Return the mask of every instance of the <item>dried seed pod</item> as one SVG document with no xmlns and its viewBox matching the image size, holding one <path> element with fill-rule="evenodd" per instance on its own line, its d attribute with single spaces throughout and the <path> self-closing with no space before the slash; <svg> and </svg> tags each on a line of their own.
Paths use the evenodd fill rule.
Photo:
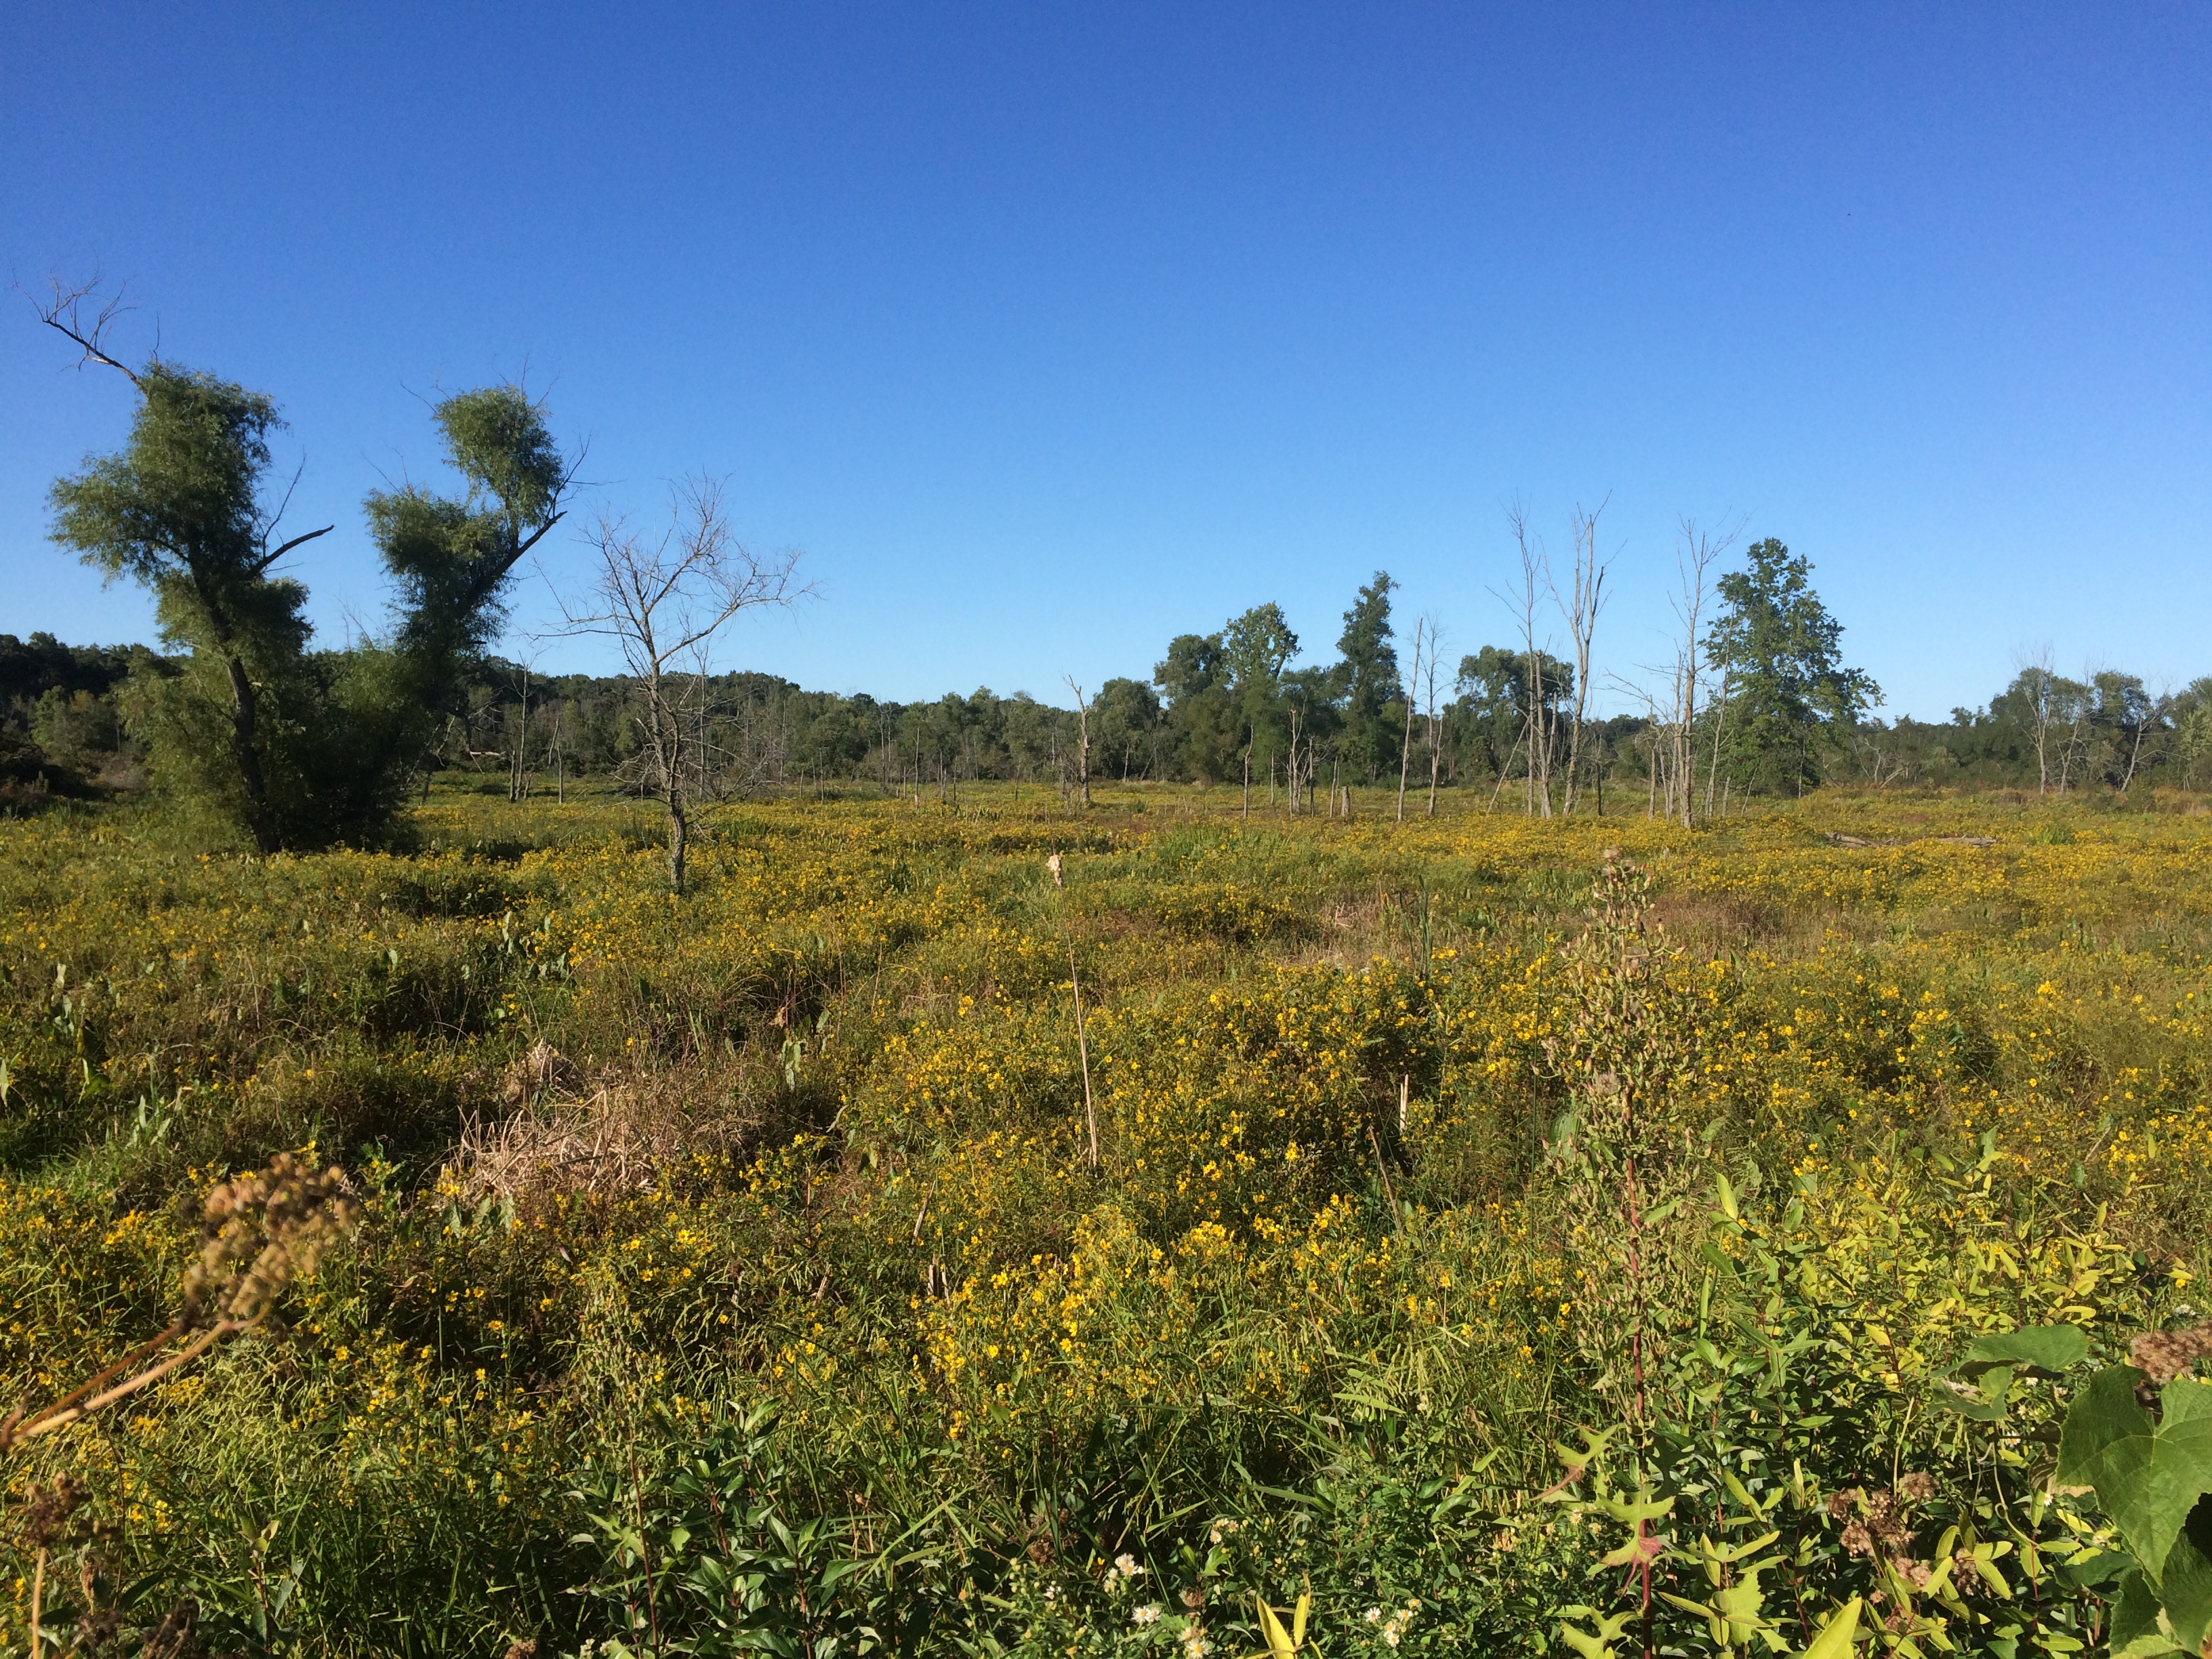
<svg viewBox="0 0 2212 1659">
<path fill-rule="evenodd" d="M 2212 1357 L 2212 1322 L 2186 1330 L 2149 1332 L 2136 1336 L 2130 1346 L 2130 1358 L 2134 1365 L 2160 1387 L 2185 1375 L 2198 1360 Z"/>
</svg>

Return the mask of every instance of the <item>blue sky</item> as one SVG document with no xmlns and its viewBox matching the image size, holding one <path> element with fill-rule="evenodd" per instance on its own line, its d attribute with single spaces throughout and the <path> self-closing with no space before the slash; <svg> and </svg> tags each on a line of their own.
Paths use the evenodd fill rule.
<svg viewBox="0 0 2212 1659">
<path fill-rule="evenodd" d="M 366 489 L 438 471 L 423 398 L 525 371 L 565 436 L 589 438 L 592 503 L 648 519 L 677 474 L 721 471 L 750 541 L 803 550 L 821 601 L 742 628 L 726 658 L 821 687 L 905 697 L 1146 674 L 1170 638 L 1272 598 L 1323 658 L 1356 585 L 1387 568 L 1461 651 L 1507 637 L 1505 502 L 1517 496 L 1560 546 L 1572 507 L 1606 497 L 1618 591 L 1597 641 L 1601 666 L 1626 677 L 1663 659 L 1674 526 L 1685 514 L 1791 544 L 1897 711 L 1936 717 L 2001 687 L 2023 646 L 2180 682 L 2212 667 L 2212 10 L 2187 7 L 756 6 L 744 9 L 16 5 L 0 10 L 0 261 L 27 287 L 55 270 L 127 278 L 141 306 L 124 338 L 273 393 L 292 422 L 282 453 L 307 465 L 293 521 L 338 526 L 296 560 L 325 638 L 380 617 L 381 588 L 358 507 Z M 0 630 L 107 641 L 151 636 L 142 597 L 99 582 L 45 539 L 46 485 L 125 431 L 128 386 L 83 372 L 13 295 L 0 325 Z M 580 587 L 586 568 L 566 525 L 545 545 L 545 580 Z M 605 665 L 592 645 L 516 641 L 547 667 Z M 525 629 L 551 609 L 536 577 L 517 594 Z"/>
</svg>

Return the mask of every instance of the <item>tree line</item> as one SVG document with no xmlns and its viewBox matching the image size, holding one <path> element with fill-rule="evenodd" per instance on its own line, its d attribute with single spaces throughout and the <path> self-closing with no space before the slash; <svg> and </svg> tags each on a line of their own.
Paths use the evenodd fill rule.
<svg viewBox="0 0 2212 1659">
<path fill-rule="evenodd" d="M 15 795 L 152 785 L 261 854 L 378 836 L 439 771 L 502 772 L 515 799 L 587 776 L 659 799 L 669 814 L 671 878 L 681 888 L 689 814 L 698 802 L 760 792 L 855 787 L 943 798 L 982 780 L 1046 787 L 1085 805 L 1095 780 L 1197 781 L 1234 787 L 1243 808 L 1348 813 L 1355 789 L 1391 788 L 1396 813 L 1435 811 L 1442 791 L 1479 792 L 1487 807 L 1543 816 L 1636 809 L 1691 823 L 1746 798 L 1801 793 L 1826 782 L 2002 785 L 2058 793 L 2164 781 L 2197 787 L 2212 763 L 2212 678 L 2170 692 L 2112 669 L 2062 675 L 2044 652 L 1987 704 L 1939 723 L 1875 718 L 1881 690 L 1842 657 L 1842 627 L 1814 590 L 1810 563 L 1771 538 L 1747 547 L 1683 523 L 1668 664 L 1597 678 L 1611 568 L 1596 511 L 1576 511 L 1557 564 L 1521 507 L 1508 511 L 1517 577 L 1499 590 L 1515 636 L 1452 657 L 1438 618 L 1400 617 L 1401 584 L 1381 570 L 1353 593 L 1330 655 L 1310 652 L 1273 601 L 1170 641 L 1149 674 L 1068 686 L 1065 702 L 983 690 L 914 703 L 812 690 L 770 675 L 716 670 L 721 630 L 748 609 L 803 598 L 795 555 L 757 557 L 732 536 L 715 479 L 686 479 L 661 520 L 641 527 L 602 513 L 583 532 L 596 556 L 589 592 L 561 595 L 562 634 L 611 640 L 625 672 L 553 675 L 495 654 L 519 564 L 571 511 L 578 461 L 552 439 L 544 405 L 512 384 L 451 394 L 429 411 L 456 489 L 410 483 L 368 494 L 362 512 L 390 584 L 386 627 L 337 648 L 317 647 L 284 556 L 332 528 L 281 532 L 289 488 L 272 472 L 278 409 L 267 396 L 154 356 L 129 364 L 106 343 L 118 306 L 58 287 L 40 316 L 90 362 L 125 374 L 138 396 L 125 445 L 52 485 L 52 538 L 112 579 L 137 580 L 153 594 L 164 649 L 81 647 L 0 635 L 0 787 Z"/>
</svg>

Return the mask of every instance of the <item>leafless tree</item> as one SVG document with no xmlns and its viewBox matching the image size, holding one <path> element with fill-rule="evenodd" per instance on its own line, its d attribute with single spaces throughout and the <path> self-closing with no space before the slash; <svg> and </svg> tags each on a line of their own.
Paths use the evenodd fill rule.
<svg viewBox="0 0 2212 1659">
<path fill-rule="evenodd" d="M 526 660 L 520 665 L 518 686 L 520 708 L 509 716 L 514 728 L 514 738 L 506 757 L 508 772 L 509 800 L 512 804 L 526 799 L 534 789 L 534 769 L 529 765 L 529 755 L 532 707 L 531 697 L 534 664 Z"/>
<path fill-rule="evenodd" d="M 787 606 L 813 591 L 796 582 L 797 553 L 758 556 L 738 543 L 727 519 L 722 480 L 702 473 L 672 489 L 669 524 L 656 533 L 637 533 L 619 518 L 603 514 L 588 537 L 599 562 L 590 601 L 580 605 L 561 602 L 566 632 L 614 639 L 641 692 L 640 720 L 650 785 L 660 796 L 668 815 L 670 878 L 674 891 L 684 891 L 698 728 L 688 718 L 704 676 L 705 654 L 722 629 L 744 611 L 769 605 Z M 690 675 L 674 666 L 687 659 L 696 665 Z"/>
<path fill-rule="evenodd" d="M 2131 787 L 2133 779 L 2146 763 L 2146 738 L 2161 738 L 2167 728 L 2175 701 L 2168 683 L 2149 696 L 2133 723 L 2128 759 L 2120 788 L 2124 794 Z M 2149 744 L 2149 761 L 2154 762 L 2163 744 L 2154 740 Z"/>
<path fill-rule="evenodd" d="M 1671 782 L 1668 796 L 1669 817 L 1678 816 L 1686 829 L 1692 824 L 1694 763 L 1692 737 L 1697 702 L 1701 626 L 1711 593 L 1713 567 L 1725 556 L 1734 538 L 1734 532 L 1707 532 L 1687 517 L 1681 520 L 1677 560 L 1679 588 L 1673 604 L 1681 631 L 1678 640 L 1672 704 L 1667 718 L 1671 750 L 1668 769 Z"/>
<path fill-rule="evenodd" d="M 2016 683 L 2027 699 L 2030 726 L 2039 766 L 2039 796 L 2049 792 L 2053 731 L 2060 717 L 2058 688 L 2060 682 L 2053 665 L 2051 647 L 2047 642 L 2032 648 L 2024 648 L 2015 653 Z"/>
<path fill-rule="evenodd" d="M 1081 807 L 1087 809 L 1091 805 L 1089 770 L 1091 744 L 1088 728 L 1089 703 L 1085 689 L 1070 676 L 1065 679 L 1076 700 L 1079 717 L 1078 787 Z"/>
<path fill-rule="evenodd" d="M 2060 677 L 2051 684 L 2058 709 L 2067 720 L 2066 738 L 2061 751 L 2059 793 L 2063 795 L 2069 787 L 2072 770 L 2093 732 L 2094 688 L 2097 677 L 2097 665 L 2093 662 L 2085 664 L 2080 680 L 2069 681 Z"/>
<path fill-rule="evenodd" d="M 1850 754 L 1861 776 L 1879 792 L 1884 792 L 1893 784 L 1910 781 L 1917 769 L 1911 760 L 1896 748 L 1894 741 L 1885 744 L 1880 727 L 1861 727 L 1850 734 Z"/>
<path fill-rule="evenodd" d="M 1615 676 L 1612 680 L 1617 692 L 1642 704 L 1645 713 L 1644 728 L 1638 739 L 1646 754 L 1649 768 L 1649 789 L 1647 799 L 1647 819 L 1658 817 L 1662 768 L 1671 753 L 1671 710 L 1663 709 L 1660 701 L 1648 684 L 1629 681 Z M 1672 781 L 1668 785 L 1671 817 Z"/>
<path fill-rule="evenodd" d="M 1397 794 L 1396 819 L 1403 822 L 1407 782 L 1410 763 L 1411 739 L 1418 700 L 1418 692 L 1424 659 L 1425 638 L 1429 624 L 1427 617 L 1417 618 L 1413 660 L 1405 687 L 1405 717 L 1401 746 L 1401 767 Z M 1334 807 L 1334 788 L 1333 781 L 1332 811 Z"/>
<path fill-rule="evenodd" d="M 1547 561 L 1543 574 L 1554 602 L 1568 628 L 1575 655 L 1576 681 L 1569 735 L 1564 811 L 1571 816 L 1577 805 L 1579 747 L 1588 703 L 1594 631 L 1604 599 L 1604 586 L 1612 560 L 1599 550 L 1599 520 L 1609 502 L 1609 495 L 1588 512 L 1577 506 L 1572 520 L 1573 568 L 1569 588 L 1564 594 L 1553 577 Z"/>
<path fill-rule="evenodd" d="M 1532 540 L 1526 507 L 1517 501 L 1507 506 L 1507 519 L 1519 555 L 1522 579 L 1520 589 L 1510 596 L 1492 591 L 1518 618 L 1524 643 L 1524 672 L 1527 680 L 1527 706 L 1523 732 L 1528 758 L 1527 778 L 1527 812 L 1551 817 L 1553 807 L 1550 781 L 1552 738 L 1536 627 L 1540 587 L 1545 580 L 1541 548 Z"/>
<path fill-rule="evenodd" d="M 1442 632 L 1438 619 L 1432 615 L 1426 618 L 1429 637 L 1429 654 L 1425 668 L 1425 720 L 1430 764 L 1429 787 L 1426 815 L 1432 818 L 1436 813 L 1441 764 L 1441 736 L 1437 705 Z"/>
<path fill-rule="evenodd" d="M 1718 767 L 1729 707 L 1729 695 L 1732 665 L 1724 659 L 1721 665 L 1721 678 L 1717 693 L 1713 701 L 1714 723 L 1705 794 L 1704 811 L 1709 820 L 1716 815 L 1716 790 L 1718 786 Z"/>
</svg>

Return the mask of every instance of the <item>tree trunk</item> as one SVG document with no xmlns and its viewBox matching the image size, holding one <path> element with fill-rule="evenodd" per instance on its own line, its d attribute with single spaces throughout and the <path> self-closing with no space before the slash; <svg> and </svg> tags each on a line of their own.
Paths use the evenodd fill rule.
<svg viewBox="0 0 2212 1659">
<path fill-rule="evenodd" d="M 669 866 L 672 890 L 680 895 L 685 889 L 688 823 L 686 810 L 680 788 L 671 788 L 665 793 L 665 799 L 669 817 Z"/>
<path fill-rule="evenodd" d="M 1729 668 L 1723 665 L 1717 708 L 1716 724 L 1705 797 L 1705 811 L 1709 819 L 1714 815 L 1718 764 L 1729 705 L 1729 696 L 1731 675 Z"/>
<path fill-rule="evenodd" d="M 1086 810 L 1091 805 L 1089 766 L 1091 742 L 1088 733 L 1088 706 L 1079 706 L 1079 741 L 1078 773 L 1080 804 Z"/>
<path fill-rule="evenodd" d="M 282 842 L 270 817 L 266 787 L 257 750 L 258 694 L 240 659 L 226 647 L 223 659 L 234 699 L 232 742 L 233 752 L 248 800 L 250 824 L 258 853 L 265 857 L 281 849 Z"/>
</svg>

